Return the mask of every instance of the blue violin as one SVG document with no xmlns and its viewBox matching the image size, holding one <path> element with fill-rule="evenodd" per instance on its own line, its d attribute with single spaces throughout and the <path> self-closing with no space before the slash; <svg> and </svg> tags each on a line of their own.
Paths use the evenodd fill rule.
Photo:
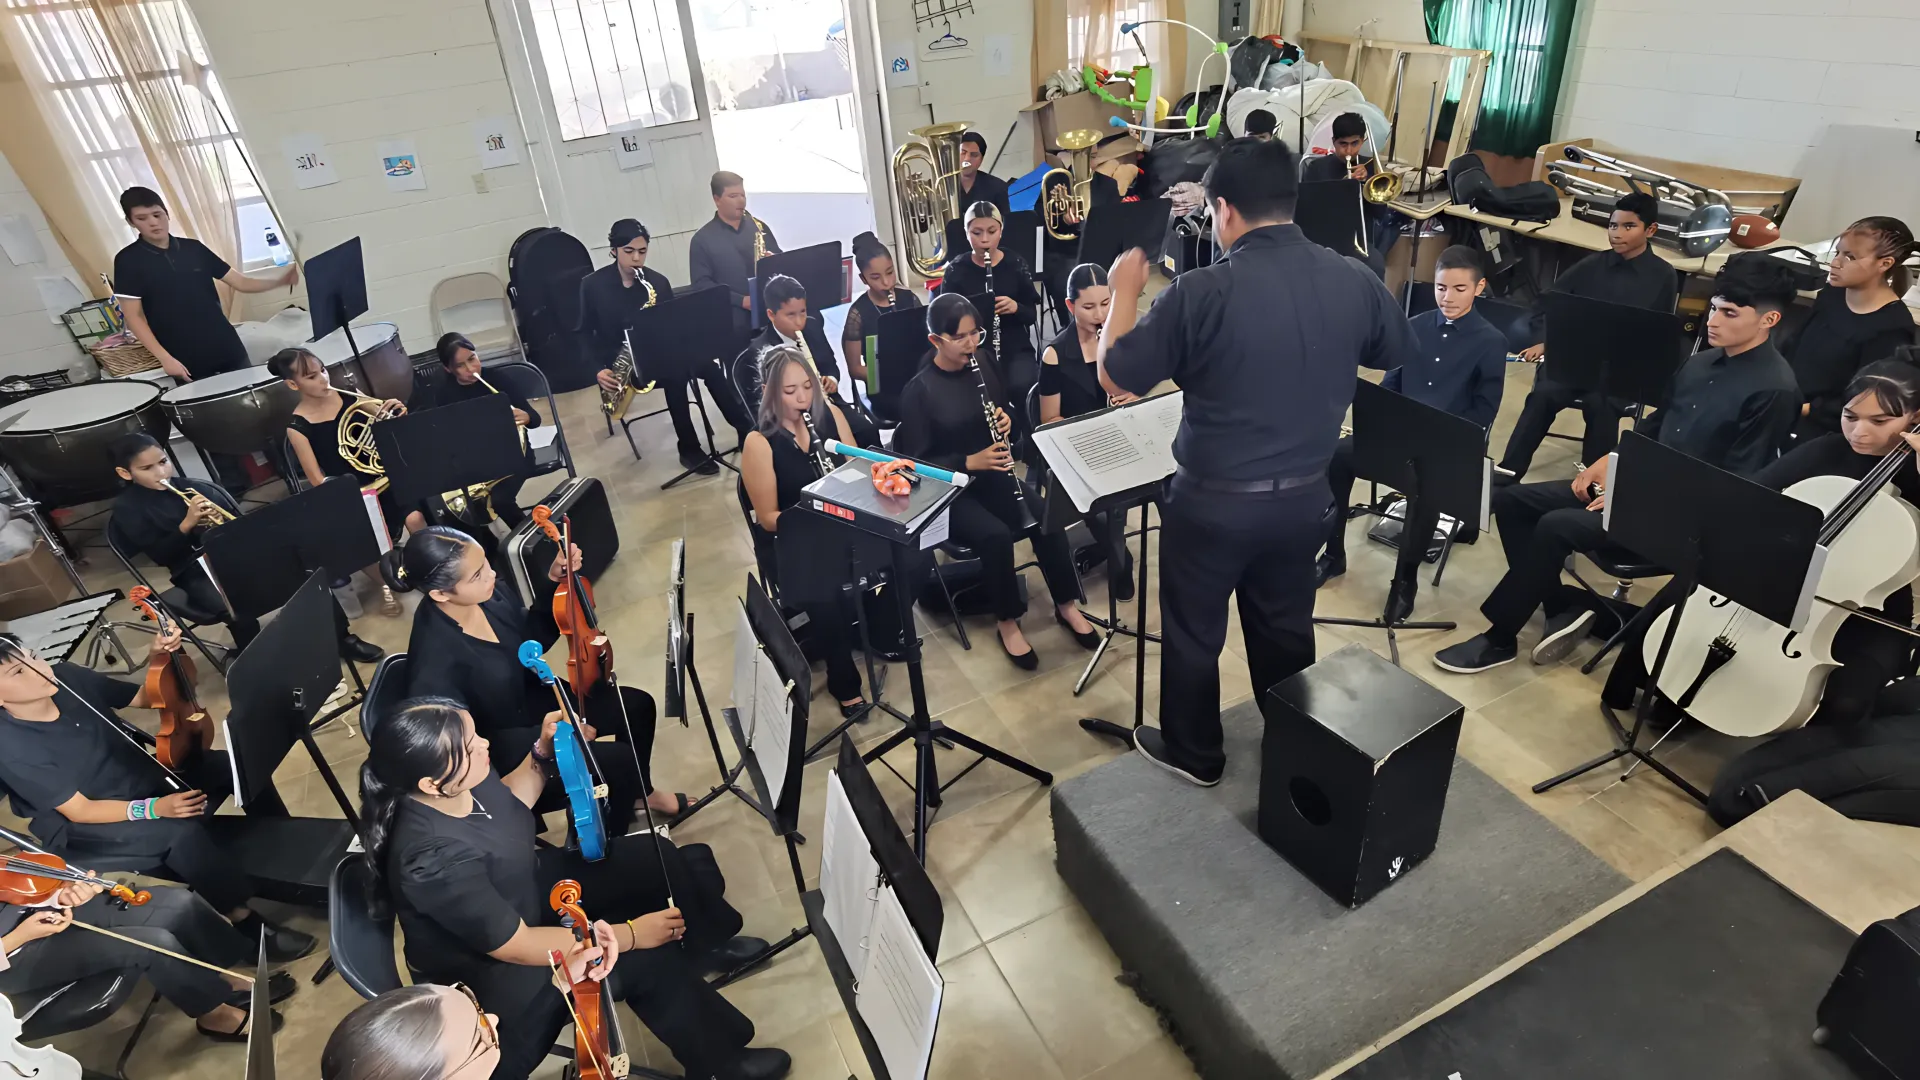
<svg viewBox="0 0 1920 1080">
<path fill-rule="evenodd" d="M 573 711 L 552 670 L 543 657 L 543 650 L 537 641 L 522 642 L 518 652 L 519 661 L 553 691 L 562 713 L 553 741 L 555 760 L 570 808 L 570 819 L 582 857 L 597 862 L 607 854 L 607 837 L 599 798 L 605 787 L 595 782 L 590 754 L 573 720 Z"/>
</svg>

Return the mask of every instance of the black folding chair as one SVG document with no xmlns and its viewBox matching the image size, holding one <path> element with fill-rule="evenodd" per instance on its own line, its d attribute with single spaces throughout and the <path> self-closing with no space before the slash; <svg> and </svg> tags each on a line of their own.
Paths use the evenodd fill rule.
<svg viewBox="0 0 1920 1080">
<path fill-rule="evenodd" d="M 379 723 L 390 714 L 409 696 L 410 664 L 407 654 L 396 652 L 388 655 L 380 662 L 371 679 L 360 709 L 360 733 L 370 742 Z"/>
<path fill-rule="evenodd" d="M 228 613 L 204 611 L 192 603 L 184 589 L 171 585 L 166 590 L 155 589 L 133 560 L 134 546 L 117 524 L 109 517 L 104 533 L 110 549 L 137 583 L 153 591 L 160 602 L 179 621 L 185 638 L 203 653 L 208 661 L 224 674 L 230 657 L 238 652 L 237 648 L 204 641 L 195 631 L 205 626 L 225 624 Z M 118 623 L 114 625 L 157 634 L 157 627 L 143 623 Z"/>
</svg>

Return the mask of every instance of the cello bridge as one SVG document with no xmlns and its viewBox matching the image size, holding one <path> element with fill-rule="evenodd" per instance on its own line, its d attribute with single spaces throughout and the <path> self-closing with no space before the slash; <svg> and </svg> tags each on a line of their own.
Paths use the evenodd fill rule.
<svg viewBox="0 0 1920 1080">
<path fill-rule="evenodd" d="M 608 1062 L 609 1074 L 614 1078 L 620 1078 L 627 1077 L 630 1072 L 630 1062 L 629 1055 L 625 1053 L 612 1054 Z"/>
<path fill-rule="evenodd" d="M 609 790 L 607 785 L 603 783 L 594 786 L 592 793 L 593 798 L 598 799 L 604 799 L 608 797 Z"/>
</svg>

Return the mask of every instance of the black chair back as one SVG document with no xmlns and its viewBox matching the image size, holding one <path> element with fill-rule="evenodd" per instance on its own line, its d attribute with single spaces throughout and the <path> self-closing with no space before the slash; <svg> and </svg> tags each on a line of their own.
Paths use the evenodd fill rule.
<svg viewBox="0 0 1920 1080">
<path fill-rule="evenodd" d="M 378 919 L 369 908 L 367 897 L 368 872 L 365 853 L 353 853 L 342 859 L 330 876 L 328 895 L 329 942 L 331 958 L 345 982 L 367 1000 L 403 986 L 394 954 L 394 921 L 391 915 Z"/>
<path fill-rule="evenodd" d="M 379 663 L 369 683 L 360 711 L 360 725 L 362 736 L 370 742 L 379 723 L 409 696 L 410 678 L 408 654 L 395 652 L 388 655 Z"/>
<path fill-rule="evenodd" d="M 95 1026 L 118 1012 L 140 985 L 140 976 L 132 968 L 89 975 L 78 980 L 33 992 L 9 994 L 21 1026 L 21 1041 L 35 1043 Z"/>
</svg>

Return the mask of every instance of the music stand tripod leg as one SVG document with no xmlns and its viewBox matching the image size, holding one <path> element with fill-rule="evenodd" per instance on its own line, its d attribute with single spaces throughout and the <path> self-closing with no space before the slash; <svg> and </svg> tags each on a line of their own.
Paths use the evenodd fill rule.
<svg viewBox="0 0 1920 1080">
<path fill-rule="evenodd" d="M 1141 548 L 1136 570 L 1138 576 L 1135 596 L 1137 628 L 1119 630 L 1136 640 L 1134 717 L 1132 727 L 1128 728 L 1099 718 L 1087 717 L 1079 721 L 1081 727 L 1089 733 L 1112 738 L 1132 747 L 1134 731 L 1144 725 L 1144 693 L 1147 643 L 1158 643 L 1162 639 L 1148 630 L 1147 614 L 1152 501 L 1142 503 L 1142 527 L 1139 533 Z"/>
<path fill-rule="evenodd" d="M 739 781 L 746 768 L 745 757 L 730 767 L 726 762 L 695 662 L 693 614 L 689 612 L 684 617 L 687 658 L 686 666 L 688 680 L 694 694 L 709 740 L 721 781 L 670 821 L 670 826 L 682 823 L 723 794 L 730 792 L 762 816 L 767 815 L 753 796 L 741 788 Z"/>
<path fill-rule="evenodd" d="M 739 469 L 726 459 L 726 455 L 738 451 L 737 445 L 733 450 L 718 451 L 713 427 L 704 404 L 704 398 L 700 389 L 700 379 L 689 377 L 687 387 L 691 395 L 691 404 L 699 413 L 706 442 L 705 460 L 738 473 Z M 662 490 L 669 489 L 696 474 L 694 469 L 686 469 L 660 486 Z"/>
</svg>

